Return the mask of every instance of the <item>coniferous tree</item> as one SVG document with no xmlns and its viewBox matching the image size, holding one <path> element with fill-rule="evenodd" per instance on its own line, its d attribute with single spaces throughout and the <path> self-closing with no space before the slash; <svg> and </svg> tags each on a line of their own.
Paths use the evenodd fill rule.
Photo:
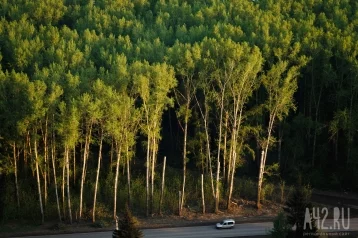
<svg viewBox="0 0 358 238">
<path fill-rule="evenodd" d="M 121 238 L 139 238 L 143 237 L 142 231 L 138 228 L 135 220 L 127 204 L 126 203 L 125 211 L 123 217 L 119 222 L 119 229 L 117 233 Z"/>
<path fill-rule="evenodd" d="M 292 227 L 296 224 L 296 230 L 294 233 L 294 237 L 303 237 L 303 234 L 305 233 L 309 234 L 305 237 L 311 237 L 310 234 L 317 232 L 317 228 L 313 219 L 312 212 L 312 204 L 310 201 L 311 196 L 311 192 L 310 188 L 303 186 L 299 180 L 298 184 L 295 188 L 291 196 L 286 203 L 284 210 L 287 214 L 287 218 L 288 222 Z M 304 227 L 306 209 L 309 209 L 311 220 L 312 228 L 307 223 Z"/>
</svg>

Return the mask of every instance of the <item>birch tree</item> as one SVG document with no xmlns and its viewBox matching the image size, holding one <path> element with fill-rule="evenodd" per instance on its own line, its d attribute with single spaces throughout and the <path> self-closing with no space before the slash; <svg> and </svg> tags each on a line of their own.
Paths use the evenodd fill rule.
<svg viewBox="0 0 358 238">
<path fill-rule="evenodd" d="M 173 105 L 173 100 L 168 95 L 170 91 L 176 86 L 176 81 L 174 77 L 174 69 L 166 64 L 161 64 L 149 65 L 148 63 L 134 62 L 131 69 L 135 88 L 141 100 L 141 107 L 143 118 L 142 132 L 147 136 L 146 177 L 146 216 L 153 212 L 153 199 L 154 189 L 155 167 L 158 146 L 160 139 L 161 120 L 163 112 L 167 107 Z"/>
<path fill-rule="evenodd" d="M 169 57 L 175 67 L 177 76 L 179 78 L 178 87 L 174 90 L 176 102 L 179 106 L 177 112 L 177 116 L 179 120 L 179 124 L 184 134 L 183 143 L 183 174 L 181 194 L 181 198 L 179 210 L 179 215 L 181 215 L 182 209 L 184 205 L 185 197 L 186 173 L 186 164 L 188 160 L 187 156 L 188 124 L 191 117 L 191 111 L 192 103 L 194 99 L 197 87 L 197 84 L 194 77 L 198 74 L 197 65 L 200 58 L 200 46 L 196 44 L 192 46 L 188 44 L 175 44 L 169 51 Z"/>
<path fill-rule="evenodd" d="M 293 96 L 296 91 L 297 87 L 297 79 L 299 72 L 299 66 L 290 66 L 287 61 L 279 61 L 278 63 L 274 64 L 271 68 L 263 77 L 263 84 L 266 90 L 267 94 L 267 100 L 265 104 L 265 107 L 269 115 L 269 119 L 268 124 L 266 138 L 263 143 L 262 147 L 259 170 L 259 175 L 257 197 L 257 208 L 260 209 L 261 205 L 261 192 L 265 169 L 267 154 L 270 145 L 273 141 L 273 137 L 272 135 L 274 127 L 276 120 L 280 121 L 286 116 L 287 116 L 290 110 L 295 108 Z"/>
</svg>

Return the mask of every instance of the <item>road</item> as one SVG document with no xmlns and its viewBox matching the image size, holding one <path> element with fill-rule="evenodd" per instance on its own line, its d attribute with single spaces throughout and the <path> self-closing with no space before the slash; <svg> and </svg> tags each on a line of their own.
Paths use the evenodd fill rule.
<svg viewBox="0 0 358 238">
<path fill-rule="evenodd" d="M 266 235 L 268 231 L 272 228 L 272 222 L 264 222 L 260 223 L 250 223 L 236 224 L 234 229 L 222 230 L 217 230 L 212 226 L 204 226 L 182 227 L 172 228 L 150 229 L 144 229 L 143 232 L 145 238 L 158 238 L 162 237 L 179 238 L 189 237 L 194 238 L 203 238 L 236 237 L 247 236 Z M 58 235 L 36 236 L 31 236 L 31 238 L 105 238 L 112 237 L 112 232 L 97 232 L 93 233 L 82 233 L 70 234 Z M 350 225 L 348 230 L 343 230 L 341 225 L 341 230 L 333 230 L 327 229 L 322 232 L 354 231 L 358 231 L 358 218 L 351 218 L 350 221 Z M 333 219 L 327 219 L 324 224 L 327 227 L 333 227 Z"/>
</svg>

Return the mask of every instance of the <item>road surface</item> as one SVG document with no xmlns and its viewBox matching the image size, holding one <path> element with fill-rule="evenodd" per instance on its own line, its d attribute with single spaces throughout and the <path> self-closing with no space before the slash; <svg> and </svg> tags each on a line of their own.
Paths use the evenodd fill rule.
<svg viewBox="0 0 358 238">
<path fill-rule="evenodd" d="M 158 238 L 162 237 L 179 238 L 185 238 L 189 237 L 194 238 L 213 238 L 226 237 L 224 238 L 233 237 L 265 235 L 266 235 L 272 227 L 272 222 L 264 222 L 260 223 L 250 223 L 236 224 L 233 229 L 221 230 L 215 230 L 214 224 L 211 226 L 204 226 L 182 227 L 171 228 L 151 229 L 144 229 L 143 232 L 145 238 Z M 112 232 L 96 232 L 92 233 L 84 233 L 68 234 L 58 235 L 36 236 L 31 236 L 31 238 L 107 238 L 112 237 Z M 358 231 L 358 218 L 352 218 L 349 225 L 350 225 L 348 230 L 344 230 L 341 225 L 340 230 L 327 229 L 322 232 Z M 333 219 L 327 219 L 324 224 L 328 228 L 333 227 Z M 347 223 L 344 225 L 347 226 Z"/>
</svg>

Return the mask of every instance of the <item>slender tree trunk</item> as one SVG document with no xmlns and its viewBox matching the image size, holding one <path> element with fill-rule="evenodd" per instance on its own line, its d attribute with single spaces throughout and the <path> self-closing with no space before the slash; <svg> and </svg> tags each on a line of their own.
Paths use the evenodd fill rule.
<svg viewBox="0 0 358 238">
<path fill-rule="evenodd" d="M 73 149 L 73 182 L 75 185 L 76 181 L 76 146 L 74 146 Z"/>
<path fill-rule="evenodd" d="M 189 114 L 188 116 L 189 111 L 190 101 L 188 101 L 186 105 L 186 112 L 184 124 L 184 134 L 183 153 L 183 172 L 182 191 L 181 201 L 180 205 L 181 205 L 179 209 L 179 215 L 180 217 L 183 207 L 185 194 L 186 176 L 186 172 L 187 148 L 187 136 L 188 126 Z"/>
<path fill-rule="evenodd" d="M 156 140 L 157 140 L 154 136 L 153 139 L 152 151 L 151 166 L 151 188 L 150 205 L 150 211 L 151 215 L 153 215 L 154 195 L 154 188 L 155 170 L 156 152 Z"/>
<path fill-rule="evenodd" d="M 131 179 L 130 167 L 130 163 L 129 150 L 128 145 L 127 143 L 126 153 L 127 161 L 126 159 L 127 165 L 127 180 L 128 192 L 127 190 L 128 194 L 128 206 L 131 208 Z"/>
<path fill-rule="evenodd" d="M 45 125 L 45 129 L 43 137 L 44 147 L 44 171 L 43 169 L 44 177 L 44 204 L 46 208 L 46 206 L 48 197 L 48 193 L 47 189 L 48 185 L 47 179 L 48 163 L 48 147 L 47 143 L 48 131 L 48 117 L 46 114 Z"/>
<path fill-rule="evenodd" d="M 261 209 L 261 202 L 260 204 L 261 198 L 262 183 L 263 177 L 264 167 L 263 163 L 264 159 L 264 149 L 263 151 L 262 149 L 261 154 L 259 169 L 259 178 L 258 182 L 257 199 L 257 208 L 260 209 Z"/>
<path fill-rule="evenodd" d="M 281 166 L 282 145 L 283 131 L 282 124 L 280 124 L 279 127 L 278 131 L 279 135 L 278 146 L 278 162 L 281 168 Z"/>
<path fill-rule="evenodd" d="M 62 202 L 63 216 L 65 219 L 66 215 L 66 211 L 65 206 L 66 208 L 65 201 L 65 182 L 66 176 L 65 174 L 66 170 L 66 166 L 64 162 L 62 169 Z"/>
<path fill-rule="evenodd" d="M 210 180 L 212 189 L 212 193 L 214 199 L 215 198 L 214 185 L 213 179 L 212 166 L 211 160 L 210 143 L 210 139 L 207 125 L 205 125 L 205 131 L 206 137 L 207 143 L 206 141 L 207 147 L 207 153 L 209 166 Z M 206 122 L 205 124 L 207 124 Z"/>
<path fill-rule="evenodd" d="M 271 137 L 272 130 L 276 115 L 277 114 L 273 113 L 270 116 L 267 140 L 264 146 L 264 150 L 262 152 L 260 164 L 259 173 L 258 189 L 257 194 L 257 208 L 260 209 L 261 207 L 261 196 L 262 184 L 265 171 L 265 167 L 268 149 L 269 148 L 269 144 Z"/>
<path fill-rule="evenodd" d="M 150 132 L 149 134 L 150 130 L 148 127 L 148 132 L 147 149 L 146 167 L 146 215 L 148 218 L 149 214 L 149 185 L 150 167 L 150 145 L 151 141 Z"/>
<path fill-rule="evenodd" d="M 67 180 L 67 201 L 68 205 L 69 221 L 71 225 L 72 223 L 72 219 L 71 204 L 70 187 L 70 182 L 69 184 L 70 179 L 70 175 L 69 158 L 69 150 L 68 146 L 65 146 L 65 152 L 66 162 Z"/>
<path fill-rule="evenodd" d="M 207 161 L 209 165 L 210 166 L 206 166 L 209 167 L 210 179 L 212 191 L 212 195 L 215 200 L 215 194 L 213 178 L 212 167 L 211 161 L 210 146 L 209 128 L 208 125 L 208 109 L 207 103 L 205 98 L 205 112 L 203 112 L 198 101 L 196 97 L 195 97 L 197 102 L 199 106 L 200 113 L 201 113 L 204 124 L 204 127 L 206 139 L 206 145 Z M 204 94 L 205 96 L 205 91 Z"/>
<path fill-rule="evenodd" d="M 226 160 L 227 152 L 227 140 L 228 124 L 228 112 L 226 112 L 225 121 L 225 129 L 224 142 L 223 161 L 223 179 L 227 178 L 226 177 L 226 162 L 227 158 Z"/>
<path fill-rule="evenodd" d="M 98 163 L 96 177 L 95 188 L 94 195 L 93 208 L 92 221 L 95 222 L 96 208 L 96 201 L 97 197 L 98 185 L 100 171 L 102 155 L 102 151 L 103 137 L 103 130 L 101 127 L 100 132 L 100 142 L 99 146 Z"/>
<path fill-rule="evenodd" d="M 218 213 L 219 211 L 219 203 L 220 199 L 219 192 L 219 182 L 220 166 L 220 161 L 218 161 L 217 169 L 216 180 L 216 188 L 215 203 L 215 213 Z"/>
<path fill-rule="evenodd" d="M 234 182 L 234 177 L 236 168 L 237 150 L 237 140 L 238 132 L 240 129 L 242 117 L 243 108 L 241 106 L 240 110 L 239 107 L 240 97 L 238 97 L 234 107 L 234 118 L 232 134 L 232 143 L 231 141 L 232 147 L 232 161 L 230 175 L 231 176 L 230 181 L 228 196 L 227 203 L 227 208 L 229 211 L 231 204 L 232 194 Z M 240 115 L 237 117 L 238 113 Z"/>
<path fill-rule="evenodd" d="M 15 186 L 16 193 L 17 207 L 19 213 L 20 211 L 20 204 L 19 187 L 18 183 L 17 160 L 18 156 L 17 155 L 16 148 L 16 144 L 14 141 L 13 146 L 13 156 L 14 162 L 14 166 Z"/>
<path fill-rule="evenodd" d="M 230 188 L 231 175 L 232 159 L 233 149 L 233 145 L 232 141 L 233 135 L 231 135 L 231 139 L 229 153 L 228 163 L 227 167 L 228 165 L 227 174 L 227 188 Z"/>
<path fill-rule="evenodd" d="M 116 172 L 115 176 L 114 193 L 114 209 L 113 213 L 114 219 L 116 219 L 117 209 L 117 194 L 118 186 L 119 168 L 121 156 L 121 151 L 120 142 L 119 144 L 116 140 L 117 154 Z"/>
<path fill-rule="evenodd" d="M 219 211 L 219 183 L 220 165 L 220 156 L 221 148 L 222 130 L 223 113 L 224 107 L 224 99 L 225 87 L 222 91 L 220 106 L 220 111 L 219 128 L 218 143 L 217 162 L 216 182 L 215 204 L 215 213 L 218 213 Z"/>
<path fill-rule="evenodd" d="M 88 157 L 89 152 L 89 148 L 91 140 L 92 123 L 89 124 L 86 129 L 85 144 L 84 152 L 83 157 L 82 178 L 81 176 L 80 198 L 80 205 L 79 216 L 80 220 L 82 218 L 83 204 L 83 197 L 84 185 L 86 173 L 86 165 Z"/>
<path fill-rule="evenodd" d="M 62 222 L 60 206 L 58 193 L 58 189 L 56 173 L 55 155 L 55 137 L 53 133 L 52 145 L 51 152 L 52 161 L 53 173 L 54 177 L 55 191 L 57 206 L 58 214 L 60 223 L 61 222 Z"/>
<path fill-rule="evenodd" d="M 162 204 L 164 195 L 165 183 L 165 176 L 166 160 L 166 156 L 164 157 L 163 166 L 162 177 L 161 192 L 159 207 L 159 214 L 162 215 Z"/>
<path fill-rule="evenodd" d="M 204 193 L 205 195 L 204 190 L 204 176 L 205 175 L 201 174 L 201 187 L 202 203 L 202 212 L 204 215 L 206 211 L 205 210 L 205 197 Z"/>
<path fill-rule="evenodd" d="M 40 208 L 42 220 L 42 225 L 44 222 L 44 213 L 42 199 L 41 189 L 40 178 L 40 174 L 38 160 L 37 144 L 37 140 L 35 138 L 34 141 L 34 145 L 35 161 L 36 173 L 38 189 L 39 201 Z"/>
</svg>

